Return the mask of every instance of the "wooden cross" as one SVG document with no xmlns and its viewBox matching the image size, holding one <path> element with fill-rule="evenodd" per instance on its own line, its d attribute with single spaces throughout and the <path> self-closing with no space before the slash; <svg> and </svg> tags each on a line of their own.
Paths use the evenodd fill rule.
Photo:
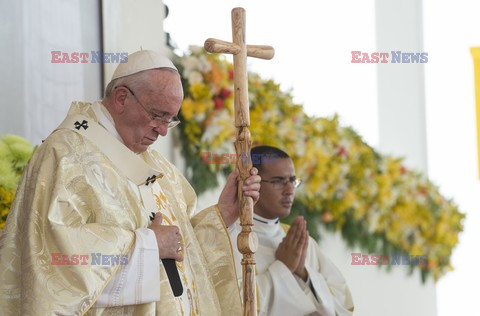
<svg viewBox="0 0 480 316">
<path fill-rule="evenodd" d="M 248 79 L 246 66 L 247 60 L 247 56 L 265 59 L 271 59 L 274 55 L 274 50 L 271 46 L 255 45 L 246 45 L 245 40 L 245 30 L 246 14 L 244 8 L 234 8 L 232 11 L 232 27 L 233 41 L 232 43 L 210 38 L 205 41 L 204 48 L 211 53 L 228 53 L 234 55 L 234 101 L 235 123 L 237 130 L 235 145 L 237 157 L 250 157 L 251 144 L 249 126 L 250 126 L 248 92 Z M 252 232 L 253 220 L 253 202 L 252 198 L 244 196 L 242 191 L 243 183 L 250 175 L 250 171 L 252 167 L 251 159 L 247 159 L 247 163 L 242 159 L 237 159 L 237 166 L 240 172 L 238 183 L 238 192 L 240 215 L 240 223 L 243 229 L 238 236 L 237 243 L 237 247 L 243 256 L 242 261 L 243 298 L 244 316 L 257 316 L 255 272 L 255 264 L 254 255 L 258 246 L 258 240 L 254 232 Z"/>
</svg>

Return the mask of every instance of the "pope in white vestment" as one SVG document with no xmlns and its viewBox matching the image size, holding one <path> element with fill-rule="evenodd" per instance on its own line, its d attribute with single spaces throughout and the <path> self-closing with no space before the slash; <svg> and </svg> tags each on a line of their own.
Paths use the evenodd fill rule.
<svg viewBox="0 0 480 316">
<path fill-rule="evenodd" d="M 253 165 L 258 169 L 262 179 L 262 185 L 260 191 L 260 198 L 254 209 L 253 230 L 258 237 L 259 245 L 255 254 L 258 307 L 259 315 L 286 315 L 290 316 L 299 315 L 316 315 L 341 316 L 352 315 L 353 309 L 353 302 L 350 291 L 342 274 L 328 258 L 321 251 L 315 240 L 308 236 L 304 220 L 300 217 L 293 221 L 291 227 L 295 227 L 296 233 L 286 237 L 291 226 L 280 223 L 280 219 L 288 215 L 292 205 L 296 187 L 301 183 L 296 177 L 292 161 L 286 153 L 274 147 L 266 146 L 260 146 L 252 149 L 252 155 Z M 241 230 L 238 221 L 228 229 L 233 241 Z M 240 260 L 236 259 L 236 270 L 241 271 Z M 235 256 L 241 258 L 240 254 L 236 251 Z"/>
<path fill-rule="evenodd" d="M 74 102 L 65 120 L 44 142 L 35 153 L 25 170 L 0 241 L 0 315 L 240 315 L 242 310 L 229 237 L 225 227 L 239 215 L 227 211 L 229 194 L 236 197 L 236 187 L 227 189 L 229 183 L 235 183 L 235 176 L 231 176 L 217 205 L 195 214 L 196 194 L 186 180 L 176 168 L 157 152 L 148 147 L 160 135 L 164 136 L 168 128 L 176 124 L 175 117 L 181 102 L 181 87 L 176 69 L 168 59 L 150 51 L 142 51 L 129 56 L 129 62 L 118 67 L 113 79 L 116 84 L 109 87 L 111 100 L 91 103 Z M 161 259 L 172 249 L 176 249 L 170 258 L 174 258 L 183 289 L 182 295 L 174 296 Z M 247 191 L 258 191 L 260 178 L 252 175 Z M 161 83 L 158 93 L 155 79 Z M 127 85 L 132 75 L 139 75 Z"/>
</svg>

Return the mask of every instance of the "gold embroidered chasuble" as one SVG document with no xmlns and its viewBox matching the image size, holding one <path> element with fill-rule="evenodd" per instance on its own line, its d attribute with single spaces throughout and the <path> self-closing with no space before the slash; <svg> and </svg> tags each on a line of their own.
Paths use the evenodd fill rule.
<svg viewBox="0 0 480 316">
<path fill-rule="evenodd" d="M 228 233 L 215 206 L 195 214 L 196 195 L 192 188 L 176 168 L 157 152 L 150 149 L 137 156 L 98 124 L 90 103 L 73 102 L 67 117 L 60 127 L 50 135 L 34 154 L 22 177 L 0 243 L 0 315 L 7 315 L 212 315 L 240 315 L 242 309 Z M 94 308 L 95 301 L 119 268 L 116 264 L 92 264 L 92 254 L 111 255 L 128 255 L 135 241 L 134 229 L 149 227 L 149 217 L 153 211 L 162 213 L 164 224 L 179 226 L 183 238 L 182 243 L 185 260 L 177 265 L 184 290 L 182 296 L 174 298 L 164 267 L 160 264 L 160 302 L 104 308 Z M 53 253 L 67 255 L 70 259 L 74 255 L 90 255 L 87 264 L 53 264 Z"/>
</svg>

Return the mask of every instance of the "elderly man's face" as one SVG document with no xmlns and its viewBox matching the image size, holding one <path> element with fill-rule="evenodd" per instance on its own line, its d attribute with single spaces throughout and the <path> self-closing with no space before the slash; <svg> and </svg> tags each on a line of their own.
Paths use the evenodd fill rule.
<svg viewBox="0 0 480 316">
<path fill-rule="evenodd" d="M 175 72 L 164 70 L 152 70 L 148 86 L 144 87 L 138 91 L 134 91 L 130 87 L 120 86 L 116 89 L 123 89 L 126 94 L 122 100 L 123 104 L 122 111 L 115 122 L 117 130 L 128 148 L 137 153 L 143 152 L 152 144 L 156 141 L 159 135 L 166 136 L 168 131 L 168 123 L 165 122 L 178 114 L 183 98 L 183 91 L 179 75 Z M 161 117 L 166 121 L 155 119 L 154 117 Z"/>
<path fill-rule="evenodd" d="M 289 181 L 284 185 L 281 184 L 282 181 L 295 179 L 295 171 L 293 163 L 290 158 L 280 158 L 276 164 L 263 164 L 259 174 L 262 178 L 262 182 L 260 190 L 260 196 L 259 200 L 255 206 L 255 213 L 265 218 L 269 219 L 282 218 L 288 216 L 290 213 L 295 194 L 295 188 L 293 182 Z"/>
</svg>

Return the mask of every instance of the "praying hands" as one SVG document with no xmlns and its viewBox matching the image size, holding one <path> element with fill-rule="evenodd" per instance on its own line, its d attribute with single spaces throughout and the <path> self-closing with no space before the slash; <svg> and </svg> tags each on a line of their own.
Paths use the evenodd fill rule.
<svg viewBox="0 0 480 316">
<path fill-rule="evenodd" d="M 305 267 L 305 261 L 307 252 L 309 236 L 305 220 L 302 216 L 298 216 L 293 221 L 290 228 L 280 244 L 279 245 L 275 253 L 276 259 L 284 263 L 288 267 L 291 272 L 295 274 L 303 280 L 306 281 L 308 277 L 308 273 Z"/>
</svg>

